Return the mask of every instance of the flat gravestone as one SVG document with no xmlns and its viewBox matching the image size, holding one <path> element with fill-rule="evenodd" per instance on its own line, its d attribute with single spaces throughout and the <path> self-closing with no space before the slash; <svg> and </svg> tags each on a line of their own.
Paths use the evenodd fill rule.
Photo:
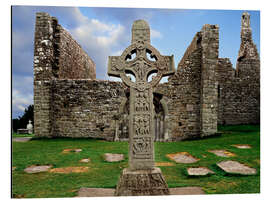
<svg viewBox="0 0 270 203">
<path fill-rule="evenodd" d="M 230 160 L 228 161 L 223 161 L 219 163 L 217 163 L 217 167 L 218 166 L 224 171 L 227 173 L 232 174 L 250 175 L 256 174 L 256 169 L 249 167 L 236 161 L 232 161 Z"/>
<path fill-rule="evenodd" d="M 11 139 L 15 142 L 27 142 L 31 140 L 33 138 L 31 137 L 18 137 Z"/>
<path fill-rule="evenodd" d="M 206 167 L 191 167 L 187 169 L 187 171 L 188 175 L 193 176 L 205 176 L 210 174 L 214 174 L 214 172 Z"/>
<path fill-rule="evenodd" d="M 177 163 L 194 163 L 198 161 L 199 159 L 196 158 L 189 154 L 190 153 L 184 152 L 176 152 L 178 153 L 170 154 L 165 155 L 170 159 L 176 162 Z"/>
<path fill-rule="evenodd" d="M 36 166 L 38 165 L 33 165 L 29 167 L 28 167 L 25 169 L 23 170 L 27 173 L 36 173 L 45 172 L 49 170 L 52 166 L 53 165 L 44 165 Z"/>
<path fill-rule="evenodd" d="M 114 196 L 115 189 L 99 188 L 86 188 L 82 187 L 84 188 L 80 188 L 78 192 L 78 196 L 76 197 L 99 197 Z"/>
<path fill-rule="evenodd" d="M 154 114 L 153 93 L 153 89 L 160 81 L 162 77 L 171 75 L 175 72 L 174 65 L 173 56 L 164 56 L 160 54 L 158 50 L 153 47 L 150 43 L 150 28 L 147 22 L 143 20 L 138 20 L 133 23 L 132 30 L 132 36 L 131 45 L 124 50 L 121 56 L 109 56 L 108 65 L 108 75 L 117 77 L 122 79 L 124 85 L 130 89 L 129 104 L 129 168 L 123 170 L 122 174 L 118 183 L 116 191 L 116 196 L 137 195 L 160 195 L 169 194 L 168 188 L 160 169 L 155 167 L 154 154 Z M 129 75 L 131 75 L 136 79 L 132 81 Z"/>
<path fill-rule="evenodd" d="M 77 153 L 82 151 L 82 149 L 65 149 L 61 152 L 64 153 L 68 153 L 73 152 Z"/>
<path fill-rule="evenodd" d="M 119 154 L 105 153 L 104 156 L 104 160 L 108 162 L 118 162 L 124 160 L 124 154 Z"/>
<path fill-rule="evenodd" d="M 81 173 L 88 172 L 89 167 L 81 166 L 77 167 L 68 167 L 58 168 L 54 168 L 49 170 L 50 173 L 61 173 L 65 174 L 72 173 Z"/>
<path fill-rule="evenodd" d="M 250 145 L 246 144 L 234 144 L 236 145 L 231 145 L 233 146 L 240 149 L 249 149 L 252 147 Z"/>
<path fill-rule="evenodd" d="M 235 154 L 230 152 L 226 150 L 209 150 L 209 152 L 213 153 L 218 156 L 223 157 L 230 157 L 235 156 Z"/>
<path fill-rule="evenodd" d="M 81 159 L 80 162 L 83 163 L 87 163 L 91 161 L 90 158 L 84 158 L 86 159 Z"/>
<path fill-rule="evenodd" d="M 205 193 L 201 187 L 180 187 L 176 188 L 170 188 L 169 190 L 171 195 L 196 195 L 205 194 Z"/>
</svg>

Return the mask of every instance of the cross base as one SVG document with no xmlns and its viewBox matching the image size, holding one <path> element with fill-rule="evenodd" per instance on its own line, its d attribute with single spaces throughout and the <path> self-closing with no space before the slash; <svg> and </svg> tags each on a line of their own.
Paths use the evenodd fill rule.
<svg viewBox="0 0 270 203">
<path fill-rule="evenodd" d="M 168 186 L 164 178 L 160 169 L 160 168 L 155 167 L 151 170 L 137 170 L 133 171 L 128 168 L 126 168 L 123 170 L 120 178 L 115 192 L 115 196 L 141 196 L 162 195 L 169 195 L 169 191 Z"/>
</svg>

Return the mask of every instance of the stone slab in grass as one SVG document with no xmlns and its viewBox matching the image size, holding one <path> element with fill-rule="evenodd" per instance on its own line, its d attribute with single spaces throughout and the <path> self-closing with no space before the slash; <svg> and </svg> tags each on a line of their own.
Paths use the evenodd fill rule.
<svg viewBox="0 0 270 203">
<path fill-rule="evenodd" d="M 249 149 L 252 147 L 250 145 L 246 144 L 234 144 L 236 145 L 231 145 L 233 146 L 240 149 Z"/>
<path fill-rule="evenodd" d="M 236 161 L 232 161 L 230 160 L 228 161 L 224 161 L 217 163 L 217 166 L 221 168 L 221 169 L 227 173 L 232 174 L 250 175 L 256 174 L 256 169 L 250 167 L 240 163 Z"/>
<path fill-rule="evenodd" d="M 213 153 L 218 156 L 223 157 L 230 157 L 237 156 L 235 154 L 230 152 L 226 150 L 209 150 L 209 152 Z"/>
<path fill-rule="evenodd" d="M 13 166 L 12 169 L 12 171 L 16 170 L 17 167 Z"/>
<path fill-rule="evenodd" d="M 68 167 L 58 168 L 54 168 L 49 170 L 50 173 L 62 173 L 66 174 L 71 173 L 83 173 L 88 171 L 88 167 L 81 166 L 79 167 Z"/>
<path fill-rule="evenodd" d="M 155 165 L 155 166 L 159 167 L 157 166 L 175 166 L 175 164 L 170 162 L 156 162 Z"/>
<path fill-rule="evenodd" d="M 73 152 L 77 153 L 82 151 L 82 149 L 65 149 L 61 152 L 65 154 L 68 153 Z"/>
<path fill-rule="evenodd" d="M 177 163 L 194 163 L 200 160 L 196 158 L 191 155 L 187 152 L 176 152 L 178 153 L 170 154 L 165 155 L 170 159 L 176 162 Z"/>
<path fill-rule="evenodd" d="M 212 174 L 214 174 L 214 172 L 206 167 L 191 167 L 187 169 L 187 172 L 189 176 L 204 176 Z"/>
<path fill-rule="evenodd" d="M 84 188 L 84 187 L 79 189 L 77 197 L 99 197 L 114 196 L 115 189 L 99 188 Z M 169 188 L 170 195 L 196 195 L 205 194 L 201 187 L 180 187 L 176 188 Z"/>
<path fill-rule="evenodd" d="M 18 137 L 11 139 L 15 142 L 26 142 L 30 141 L 32 137 Z"/>
<path fill-rule="evenodd" d="M 45 172 L 49 170 L 52 166 L 53 165 L 33 165 L 31 166 L 26 168 L 23 170 L 27 173 L 36 173 Z"/>
<path fill-rule="evenodd" d="M 205 194 L 205 193 L 201 187 L 179 187 L 177 188 L 169 188 L 170 195 L 196 195 Z"/>
<path fill-rule="evenodd" d="M 104 156 L 103 155 L 105 161 L 110 162 L 118 162 L 124 160 L 124 154 L 119 154 L 105 153 Z"/>
<path fill-rule="evenodd" d="M 101 188 L 86 188 L 82 187 L 84 188 L 80 188 L 78 192 L 78 196 L 76 197 L 99 197 L 114 196 L 115 189 Z"/>
<path fill-rule="evenodd" d="M 84 158 L 86 159 L 82 159 L 78 162 L 84 163 L 87 163 L 91 161 L 90 158 Z"/>
</svg>

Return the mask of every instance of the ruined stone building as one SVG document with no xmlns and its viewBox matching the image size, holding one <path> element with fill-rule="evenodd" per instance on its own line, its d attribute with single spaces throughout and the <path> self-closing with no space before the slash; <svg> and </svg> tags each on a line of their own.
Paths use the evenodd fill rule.
<svg viewBox="0 0 270 203">
<path fill-rule="evenodd" d="M 260 120 L 260 61 L 256 46 L 253 42 L 250 24 L 250 16 L 247 12 L 242 14 L 241 43 L 235 70 L 228 58 L 219 58 L 219 26 L 204 24 L 201 31 L 197 32 L 178 65 L 174 74 L 168 78 L 168 82 L 158 85 L 154 90 L 153 100 L 155 107 L 155 141 L 175 141 L 212 135 L 217 133 L 217 124 L 258 124 Z M 35 137 L 83 137 L 102 138 L 108 140 L 128 140 L 129 106 L 129 89 L 120 82 L 100 80 L 96 79 L 95 64 L 92 60 L 66 30 L 59 25 L 57 19 L 46 13 L 36 13 L 34 60 L 34 105 Z M 145 33 L 150 32 L 150 28 L 146 24 Z"/>
</svg>

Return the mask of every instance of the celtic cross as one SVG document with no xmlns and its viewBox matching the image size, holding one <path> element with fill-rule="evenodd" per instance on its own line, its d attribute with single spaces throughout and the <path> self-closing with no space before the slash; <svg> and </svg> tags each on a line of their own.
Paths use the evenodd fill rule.
<svg viewBox="0 0 270 203">
<path fill-rule="evenodd" d="M 108 75 L 111 76 L 120 77 L 125 85 L 130 88 L 129 137 L 129 167 L 131 170 L 148 169 L 154 169 L 154 121 L 153 88 L 159 83 L 162 77 L 174 74 L 175 70 L 174 65 L 173 56 L 164 56 L 160 54 L 158 50 L 153 47 L 150 43 L 150 29 L 148 23 L 143 20 L 138 20 L 133 23 L 132 30 L 132 44 L 124 50 L 121 56 L 109 56 L 108 65 Z M 128 74 L 132 74 L 135 78 L 136 81 L 132 81 Z M 157 74 L 151 78 L 153 79 L 149 82 L 149 76 L 154 73 Z M 131 55 L 137 55 L 134 57 Z"/>
</svg>

